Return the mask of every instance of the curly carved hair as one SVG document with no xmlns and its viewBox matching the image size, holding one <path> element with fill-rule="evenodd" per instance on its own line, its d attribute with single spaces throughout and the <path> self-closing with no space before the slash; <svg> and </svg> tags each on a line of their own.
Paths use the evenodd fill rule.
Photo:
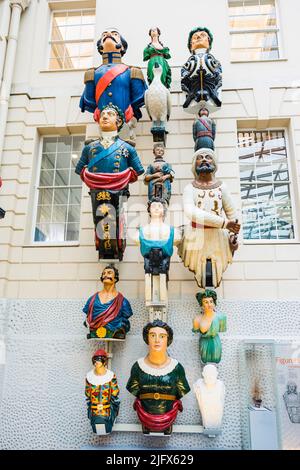
<svg viewBox="0 0 300 470">
<path fill-rule="evenodd" d="M 214 302 L 215 306 L 217 303 L 217 294 L 214 290 L 208 289 L 206 289 L 206 290 L 202 292 L 198 292 L 196 295 L 196 298 L 201 308 L 202 306 L 202 302 L 204 298 L 212 298 Z"/>
</svg>

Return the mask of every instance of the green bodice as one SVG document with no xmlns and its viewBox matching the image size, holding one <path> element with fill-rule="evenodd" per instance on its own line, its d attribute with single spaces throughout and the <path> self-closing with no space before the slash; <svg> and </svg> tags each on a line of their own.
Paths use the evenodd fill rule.
<svg viewBox="0 0 300 470">
<path fill-rule="evenodd" d="M 157 393 L 169 395 L 174 395 L 178 399 L 179 399 L 191 390 L 186 378 L 183 366 L 174 359 L 171 359 L 171 364 L 163 369 L 154 369 L 145 364 L 143 357 L 132 365 L 131 375 L 126 386 L 127 390 L 135 396 L 139 398 L 141 394 L 150 393 Z M 142 406 L 146 412 L 153 414 L 162 414 L 171 410 L 174 401 L 161 399 L 141 399 Z"/>
<path fill-rule="evenodd" d="M 147 70 L 147 77 L 149 85 L 150 85 L 154 77 L 153 69 L 156 62 L 162 67 L 162 71 L 161 80 L 166 88 L 170 88 L 171 82 L 171 70 L 168 63 L 166 59 L 171 59 L 169 48 L 165 47 L 162 49 L 157 49 L 150 44 L 144 49 L 143 60 L 145 61 L 149 60 Z"/>
<path fill-rule="evenodd" d="M 200 329 L 194 330 L 193 328 L 193 332 L 200 332 L 200 337 L 199 344 L 201 361 L 204 363 L 212 362 L 214 363 L 218 363 L 221 361 L 222 351 L 222 346 L 220 338 L 218 332 L 226 332 L 226 317 L 223 313 L 215 316 L 208 331 L 205 333 L 201 333 Z"/>
</svg>

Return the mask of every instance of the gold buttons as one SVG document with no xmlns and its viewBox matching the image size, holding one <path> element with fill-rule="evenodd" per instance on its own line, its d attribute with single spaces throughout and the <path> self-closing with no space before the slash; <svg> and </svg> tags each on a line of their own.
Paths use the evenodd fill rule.
<svg viewBox="0 0 300 470">
<path fill-rule="evenodd" d="M 108 96 L 112 97 L 110 96 L 112 96 L 112 92 L 108 92 Z"/>
</svg>

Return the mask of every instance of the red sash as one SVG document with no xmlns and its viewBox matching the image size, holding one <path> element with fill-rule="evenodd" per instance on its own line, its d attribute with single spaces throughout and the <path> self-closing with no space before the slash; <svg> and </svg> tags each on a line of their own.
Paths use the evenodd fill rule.
<svg viewBox="0 0 300 470">
<path fill-rule="evenodd" d="M 129 67 L 124 64 L 118 64 L 113 67 L 104 74 L 99 80 L 96 86 L 95 93 L 95 98 L 97 105 L 100 98 L 107 87 L 115 78 L 125 72 Z M 124 111 L 126 123 L 133 117 L 133 110 L 131 105 Z M 94 113 L 94 121 L 99 122 L 101 112 L 98 107 Z"/>
<path fill-rule="evenodd" d="M 149 429 L 155 431 L 164 431 L 173 424 L 177 416 L 178 412 L 183 410 L 182 404 L 181 400 L 177 400 L 173 402 L 172 408 L 170 411 L 160 415 L 156 414 L 151 414 L 145 411 L 142 407 L 140 399 L 136 398 L 133 406 L 137 413 L 139 419 L 144 426 Z"/>
<path fill-rule="evenodd" d="M 81 178 L 90 189 L 98 189 L 117 190 L 121 190 L 128 186 L 129 183 L 135 182 L 138 178 L 137 172 L 131 167 L 121 172 L 117 173 L 93 173 L 88 171 L 86 167 L 80 173 Z"/>
<path fill-rule="evenodd" d="M 128 69 L 128 66 L 124 64 L 118 64 L 113 67 L 104 74 L 99 80 L 96 86 L 95 95 L 96 102 L 97 104 L 101 96 L 109 84 L 110 83 L 118 76 L 123 73 Z"/>
<path fill-rule="evenodd" d="M 122 304 L 124 298 L 122 294 L 120 293 L 116 296 L 111 305 L 94 320 L 92 318 L 94 303 L 98 294 L 99 293 L 95 293 L 91 300 L 88 311 L 87 319 L 87 323 L 88 323 L 91 330 L 95 330 L 105 325 L 110 322 L 116 318 L 121 308 Z"/>
</svg>

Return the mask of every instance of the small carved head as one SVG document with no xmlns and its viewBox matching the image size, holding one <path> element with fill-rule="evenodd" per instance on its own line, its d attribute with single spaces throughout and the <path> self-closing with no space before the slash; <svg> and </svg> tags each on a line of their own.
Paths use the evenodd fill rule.
<svg viewBox="0 0 300 470">
<path fill-rule="evenodd" d="M 118 269 L 114 266 L 112 265 L 108 265 L 103 269 L 100 280 L 101 280 L 102 283 L 112 283 L 114 284 L 118 282 L 119 280 L 119 273 Z"/>
<path fill-rule="evenodd" d="M 152 322 L 148 322 L 143 329 L 143 339 L 147 345 L 155 346 L 156 343 L 166 343 L 165 346 L 167 347 L 171 345 L 173 340 L 173 331 L 171 327 L 166 323 L 157 319 Z"/>
<path fill-rule="evenodd" d="M 101 55 L 106 52 L 116 52 L 120 51 L 122 56 L 127 52 L 128 45 L 125 39 L 121 35 L 117 29 L 113 28 L 110 28 L 102 32 L 101 37 L 97 42 L 97 50 Z"/>
<path fill-rule="evenodd" d="M 190 31 L 188 39 L 188 48 L 191 53 L 195 50 L 200 48 L 204 48 L 208 50 L 208 51 L 211 49 L 213 41 L 213 36 L 209 29 L 204 27 L 196 27 Z"/>
</svg>

